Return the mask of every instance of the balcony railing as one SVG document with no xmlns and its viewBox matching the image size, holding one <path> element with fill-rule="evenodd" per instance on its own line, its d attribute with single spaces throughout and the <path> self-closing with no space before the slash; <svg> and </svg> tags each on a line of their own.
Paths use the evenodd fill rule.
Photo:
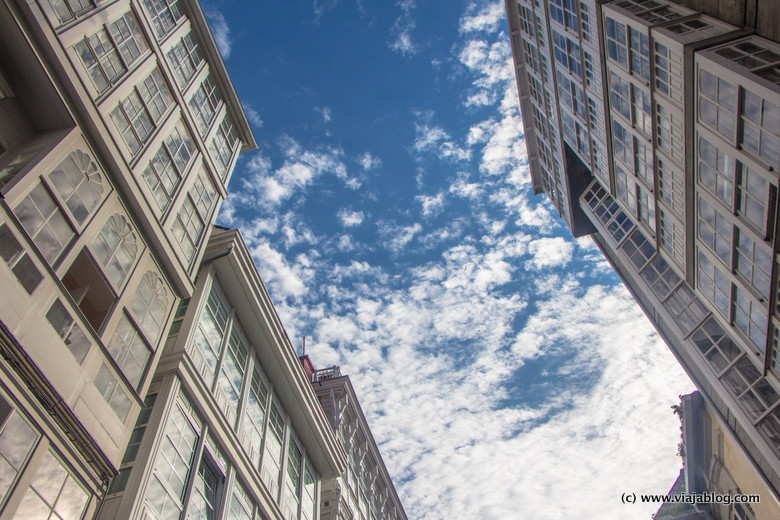
<svg viewBox="0 0 780 520">
<path fill-rule="evenodd" d="M 333 366 L 331 367 L 317 370 L 313 373 L 312 378 L 312 382 L 317 382 L 324 381 L 341 377 L 340 366 Z"/>
</svg>

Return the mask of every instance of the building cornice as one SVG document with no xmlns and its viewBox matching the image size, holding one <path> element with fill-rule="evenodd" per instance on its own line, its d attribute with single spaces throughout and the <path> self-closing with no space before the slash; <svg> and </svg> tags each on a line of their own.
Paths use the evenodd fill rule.
<svg viewBox="0 0 780 520">
<path fill-rule="evenodd" d="M 223 93 L 227 96 L 225 101 L 228 106 L 241 138 L 242 144 L 241 153 L 257 148 L 257 143 L 253 131 L 226 67 L 224 60 L 215 40 L 200 4 L 197 0 L 185 0 L 191 16 L 191 22 L 199 33 L 202 49 L 206 55 L 211 68 L 222 88 Z"/>
<path fill-rule="evenodd" d="M 290 416 L 295 430 L 306 448 L 307 453 L 321 477 L 328 478 L 340 475 L 346 466 L 346 456 L 300 364 L 298 357 L 275 309 L 272 301 L 243 238 L 237 229 L 229 230 L 215 226 L 204 257 L 209 258 L 223 290 L 233 304 L 240 321 L 251 342 L 254 343 L 263 368 L 272 379 L 275 392 Z M 264 348 L 258 339 L 266 340 L 269 348 Z"/>
</svg>

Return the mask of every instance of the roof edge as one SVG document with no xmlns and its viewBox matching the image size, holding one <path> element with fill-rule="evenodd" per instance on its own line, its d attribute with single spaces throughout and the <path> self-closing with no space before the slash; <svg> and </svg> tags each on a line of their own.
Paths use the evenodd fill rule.
<svg viewBox="0 0 780 520">
<path fill-rule="evenodd" d="M 246 152 L 258 148 L 256 139 L 234 85 L 228 73 L 224 60 L 215 40 L 209 24 L 199 2 L 195 0 L 186 0 L 191 16 L 191 22 L 197 26 L 212 70 L 217 76 L 219 83 L 223 86 L 228 98 L 225 100 L 242 138 L 241 152 Z"/>
</svg>

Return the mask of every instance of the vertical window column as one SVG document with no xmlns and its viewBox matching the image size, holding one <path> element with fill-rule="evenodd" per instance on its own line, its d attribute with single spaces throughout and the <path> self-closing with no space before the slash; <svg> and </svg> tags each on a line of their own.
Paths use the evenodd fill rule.
<svg viewBox="0 0 780 520">
<path fill-rule="evenodd" d="M 144 502 L 146 507 L 152 512 L 156 518 L 164 518 L 177 517 L 183 510 L 183 501 L 190 470 L 198 443 L 200 426 L 191 422 L 189 417 L 183 410 L 189 408 L 188 403 L 176 402 L 165 426 L 165 433 L 156 456 L 153 473 L 145 493 Z"/>
<path fill-rule="evenodd" d="M 211 221 L 211 213 L 216 196 L 212 183 L 202 170 L 182 204 L 172 228 L 174 237 L 181 246 L 186 258 L 192 260 L 202 241 L 206 227 Z"/>
<path fill-rule="evenodd" d="M 178 188 L 190 162 L 196 150 L 188 132 L 181 122 L 173 130 L 170 135 L 165 138 L 157 153 L 153 156 L 143 173 L 144 180 L 151 191 L 160 210 L 165 211 L 168 207 Z"/>
</svg>

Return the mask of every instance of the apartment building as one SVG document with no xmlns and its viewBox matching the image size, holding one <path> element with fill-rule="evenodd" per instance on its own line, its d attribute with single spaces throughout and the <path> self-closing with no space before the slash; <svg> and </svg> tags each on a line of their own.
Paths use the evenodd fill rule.
<svg viewBox="0 0 780 520">
<path fill-rule="evenodd" d="M 778 289 L 777 192 L 780 157 L 780 7 L 775 1 L 661 0 L 625 0 L 590 3 L 573 0 L 507 0 L 506 6 L 534 193 L 547 193 L 575 236 L 591 235 L 723 424 L 728 434 L 768 490 L 763 502 L 773 506 L 760 516 L 744 516 L 734 508 L 712 512 L 714 518 L 774 518 L 780 515 L 780 313 Z M 540 82 L 537 63 L 562 65 L 560 46 L 547 43 L 562 30 L 573 45 L 567 49 L 586 63 L 587 37 L 596 26 L 602 94 L 591 91 L 596 107 L 587 114 L 591 135 L 603 113 L 606 132 L 607 167 L 598 166 L 599 140 L 591 138 L 591 150 L 582 150 L 566 128 L 570 91 L 568 81 Z M 563 175 L 549 176 L 545 137 L 556 132 L 562 136 Z"/>
<path fill-rule="evenodd" d="M 161 404 L 181 394 L 172 376 L 151 386 L 176 309 L 196 293 L 196 281 L 209 234 L 239 152 L 254 148 L 256 143 L 198 2 L 188 0 L 1 0 L 0 11 L 0 341 L 0 518 L 29 517 L 92 518 L 123 462 L 138 421 L 149 417 L 149 391 Z"/>
<path fill-rule="evenodd" d="M 346 454 L 346 466 L 340 474 L 323 482 L 319 520 L 407 520 L 406 515 L 365 417 L 349 377 L 341 374 L 340 367 L 336 366 L 316 370 L 309 356 L 303 356 L 300 361 L 338 441 Z"/>
<path fill-rule="evenodd" d="M 345 464 L 345 455 L 286 334 L 239 231 L 214 228 L 191 297 L 180 302 L 157 370 L 121 464 L 118 477 L 113 480 L 97 517 L 101 520 L 190 518 L 248 520 L 317 520 L 322 483 L 341 474 Z"/>
</svg>

